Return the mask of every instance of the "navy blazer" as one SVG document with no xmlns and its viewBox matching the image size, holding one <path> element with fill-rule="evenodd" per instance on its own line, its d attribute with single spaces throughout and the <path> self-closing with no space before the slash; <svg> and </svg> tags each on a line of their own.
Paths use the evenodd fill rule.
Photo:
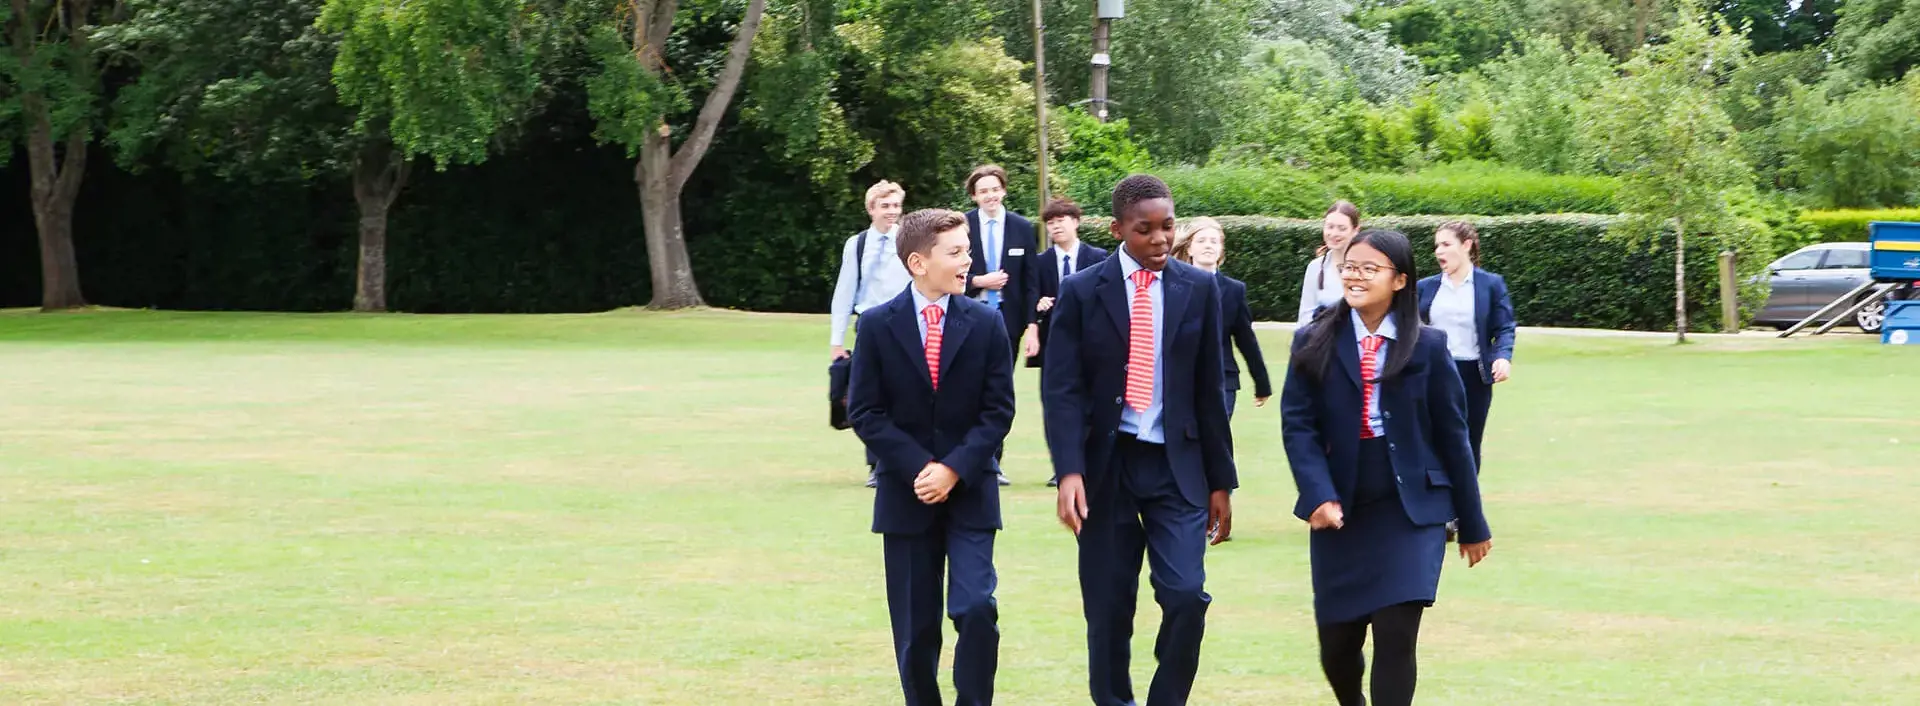
<svg viewBox="0 0 1920 706">
<path fill-rule="evenodd" d="M 1501 359 L 1512 360 L 1516 325 L 1510 294 L 1504 278 L 1497 274 L 1475 267 L 1473 271 L 1476 333 L 1481 354 L 1479 367 L 1483 383 L 1492 384 L 1491 364 Z M 1421 320 L 1430 322 L 1430 310 L 1444 274 L 1437 274 L 1418 280 L 1417 287 Z"/>
<path fill-rule="evenodd" d="M 1089 485 L 1096 487 L 1109 464 L 1116 442 L 1124 399 L 1128 359 L 1132 284 L 1122 273 L 1121 258 L 1116 256 L 1066 279 L 1052 311 L 1051 331 L 1043 351 L 1046 359 L 1042 387 L 1046 437 L 1057 476 L 1084 474 Z M 1170 260 L 1162 272 L 1162 375 L 1163 422 L 1168 460 L 1184 499 L 1198 507 L 1207 508 L 1210 492 L 1238 487 L 1225 402 L 1219 286 L 1214 276 L 1185 263 Z"/>
<path fill-rule="evenodd" d="M 1040 271 L 1038 293 L 1039 298 L 1058 298 L 1061 283 L 1058 247 L 1051 247 L 1042 253 L 1037 264 Z M 1075 273 L 1091 269 L 1109 255 L 1106 250 L 1082 242 L 1078 251 L 1078 261 L 1074 262 Z M 1036 299 L 1036 313 L 1038 324 L 1038 332 L 1043 343 L 1043 354 L 1027 358 L 1027 367 L 1040 367 L 1044 362 L 1044 346 L 1050 323 L 1050 311 L 1038 312 Z"/>
<path fill-rule="evenodd" d="M 1009 210 L 1004 212 L 1004 222 L 1001 226 L 1001 270 L 1009 274 L 1009 280 L 1001 290 L 1001 312 L 1009 334 L 1018 335 L 1034 320 L 1039 293 L 1040 271 L 1036 264 L 1040 256 L 1033 224 L 1027 219 Z M 966 297 L 980 296 L 984 289 L 973 287 L 971 277 L 988 274 L 983 242 L 982 224 L 978 208 L 966 213 L 971 245 L 972 264 Z"/>
<path fill-rule="evenodd" d="M 1255 384 L 1255 397 L 1270 397 L 1273 393 L 1269 374 L 1253 326 L 1253 319 L 1247 299 L 1247 288 L 1245 283 L 1225 275 L 1218 275 L 1222 292 L 1223 330 L 1246 360 L 1247 369 Z M 1240 377 L 1241 369 L 1234 355 L 1223 342 L 1226 391 L 1241 390 Z"/>
<path fill-rule="evenodd" d="M 911 288 L 893 299 L 864 313 L 857 333 L 848 407 L 852 428 L 874 455 L 877 484 L 872 531 L 879 533 L 915 533 L 929 530 L 940 511 L 958 526 L 979 529 L 1001 528 L 999 488 L 992 464 L 995 450 L 1009 432 L 1015 412 L 1011 345 L 997 313 L 974 301 L 952 295 L 943 324 L 939 389 L 932 389 Z M 927 464 L 936 460 L 952 468 L 961 479 L 943 504 L 927 506 L 916 497 L 912 484 Z"/>
<path fill-rule="evenodd" d="M 1422 326 L 1414 355 L 1400 374 L 1379 384 L 1380 402 L 1392 464 L 1403 509 L 1415 525 L 1432 526 L 1458 518 L 1459 542 L 1476 543 L 1492 538 L 1482 507 L 1468 429 L 1464 386 L 1448 352 L 1445 332 Z M 1338 501 L 1347 509 L 1355 506 L 1363 400 L 1358 353 L 1350 317 L 1317 322 L 1296 331 L 1281 401 L 1284 445 L 1299 493 L 1294 513 L 1304 521 L 1325 501 Z M 1338 359 L 1318 383 L 1301 368 L 1300 351 L 1312 326 L 1339 326 L 1334 344 Z"/>
</svg>

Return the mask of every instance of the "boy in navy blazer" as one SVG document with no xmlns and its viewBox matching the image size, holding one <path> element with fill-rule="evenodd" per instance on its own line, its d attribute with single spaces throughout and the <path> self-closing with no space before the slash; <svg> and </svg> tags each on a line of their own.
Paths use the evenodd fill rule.
<svg viewBox="0 0 1920 706">
<path fill-rule="evenodd" d="M 1163 614 L 1155 651 L 1160 666 L 1147 693 L 1148 706 L 1185 704 L 1196 674 L 1210 596 L 1204 592 L 1204 556 L 1210 531 L 1216 544 L 1231 536 L 1231 490 L 1237 486 L 1224 394 L 1220 291 L 1214 276 L 1169 258 L 1176 227 L 1173 200 L 1165 184 L 1153 176 L 1134 175 L 1114 186 L 1112 231 L 1123 243 L 1106 261 L 1064 281 L 1051 315 L 1043 387 L 1046 434 L 1059 483 L 1056 514 L 1078 538 L 1080 583 L 1088 631 L 1090 692 L 1096 706 L 1129 706 L 1135 702 L 1129 671 L 1129 650 L 1143 552 L 1150 561 L 1154 597 Z"/>
<path fill-rule="evenodd" d="M 988 704 L 992 702 L 998 645 L 996 579 L 992 556 L 995 534 L 1002 525 L 992 457 L 1015 417 L 1012 349 L 996 312 L 964 296 L 970 261 L 965 219 L 955 211 L 932 209 L 912 212 L 902 220 L 897 247 L 914 283 L 891 301 L 869 310 L 858 328 L 849 399 L 849 416 L 854 430 L 878 460 L 873 531 L 883 535 L 887 593 L 897 667 L 908 706 L 942 705 L 936 673 L 941 649 L 941 574 L 947 569 L 946 614 L 957 630 L 953 677 L 959 705 Z"/>
<path fill-rule="evenodd" d="M 1080 241 L 1078 231 L 1084 211 L 1069 199 L 1053 199 L 1043 211 L 1043 223 L 1052 246 L 1040 255 L 1038 263 L 1039 274 L 1038 299 L 1036 305 L 1039 336 L 1043 350 L 1050 323 L 1049 313 L 1059 294 L 1061 282 L 1073 273 L 1092 268 L 1108 256 L 1107 250 Z M 1027 357 L 1027 367 L 1043 368 L 1044 356 L 1036 355 Z"/>
</svg>

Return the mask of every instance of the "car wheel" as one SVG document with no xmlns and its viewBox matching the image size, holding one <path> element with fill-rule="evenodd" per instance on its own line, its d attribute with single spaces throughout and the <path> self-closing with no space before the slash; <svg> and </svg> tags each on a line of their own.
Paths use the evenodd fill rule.
<svg viewBox="0 0 1920 706">
<path fill-rule="evenodd" d="M 1886 306 L 1885 299 L 1881 299 L 1859 310 L 1855 315 L 1855 322 L 1862 331 L 1869 334 L 1877 334 L 1881 332 L 1886 312 Z"/>
</svg>

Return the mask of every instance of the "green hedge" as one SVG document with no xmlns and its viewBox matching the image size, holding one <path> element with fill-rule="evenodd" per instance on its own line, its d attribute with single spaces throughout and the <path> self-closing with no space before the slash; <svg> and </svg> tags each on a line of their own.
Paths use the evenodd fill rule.
<svg viewBox="0 0 1920 706">
<path fill-rule="evenodd" d="M 1672 259 L 1669 240 L 1656 252 L 1603 236 L 1617 216 L 1566 214 L 1496 217 L 1417 216 L 1372 218 L 1367 226 L 1401 231 L 1413 239 L 1421 276 L 1438 272 L 1430 247 L 1433 231 L 1444 222 L 1463 219 L 1474 223 L 1483 236 L 1483 266 L 1507 278 L 1520 325 L 1643 330 L 1672 330 L 1673 320 Z M 1227 274 L 1248 282 L 1250 304 L 1259 320 L 1291 321 L 1295 318 L 1304 270 L 1322 240 L 1318 220 L 1253 217 L 1220 218 L 1227 233 Z M 1715 257 L 1710 249 L 1690 249 L 1688 289 L 1689 311 L 1694 330 L 1717 330 L 1720 318 Z M 1091 243 L 1112 243 L 1105 219 L 1088 219 L 1082 230 Z"/>
<path fill-rule="evenodd" d="M 1455 214 L 1512 215 L 1552 213 L 1615 213 L 1614 195 L 1618 182 L 1611 177 L 1554 175 L 1479 163 L 1463 163 L 1436 167 L 1415 174 L 1357 173 L 1340 179 L 1335 191 L 1358 204 L 1367 216 L 1382 215 Z"/>
<path fill-rule="evenodd" d="M 1153 170 L 1153 174 L 1167 183 L 1181 212 L 1197 215 L 1224 216 L 1245 216 L 1262 215 L 1301 218 L 1318 218 L 1335 197 L 1327 184 L 1317 176 L 1305 171 L 1282 167 L 1219 166 L 1215 167 Z M 1102 203 L 1094 213 L 1107 213 L 1107 205 Z M 1101 193 L 1110 193 L 1112 185 L 1108 183 Z"/>
<path fill-rule="evenodd" d="M 1811 240 L 1799 243 L 1794 249 L 1815 243 L 1826 242 L 1865 242 L 1868 238 L 1868 224 L 1873 221 L 1895 221 L 1920 222 L 1920 208 L 1903 209 L 1841 210 L 1807 211 L 1801 214 L 1800 221 L 1810 225 L 1814 232 Z M 1792 250 L 1783 250 L 1783 254 Z"/>
</svg>

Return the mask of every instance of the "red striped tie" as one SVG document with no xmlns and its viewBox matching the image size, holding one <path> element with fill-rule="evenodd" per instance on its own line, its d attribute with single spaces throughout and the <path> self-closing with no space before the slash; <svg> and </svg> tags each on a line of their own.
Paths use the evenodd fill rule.
<svg viewBox="0 0 1920 706">
<path fill-rule="evenodd" d="M 1374 406 L 1377 392 L 1375 380 L 1378 368 L 1378 352 L 1385 340 L 1384 336 L 1370 335 L 1362 340 L 1363 353 L 1360 363 L 1360 370 L 1363 383 L 1363 400 L 1361 438 L 1368 439 L 1377 437 L 1373 432 L 1370 411 Z"/>
<path fill-rule="evenodd" d="M 1153 348 L 1154 324 L 1150 287 L 1155 278 L 1154 273 L 1145 269 L 1135 270 L 1131 278 L 1136 286 L 1131 302 L 1130 342 L 1126 394 L 1126 404 L 1136 411 L 1143 412 L 1150 406 L 1154 392 L 1154 352 Z"/>
<path fill-rule="evenodd" d="M 937 390 L 939 383 L 939 364 L 941 352 L 943 311 L 939 306 L 930 304 L 922 310 L 922 314 L 926 323 L 925 356 L 933 389 Z"/>
</svg>

